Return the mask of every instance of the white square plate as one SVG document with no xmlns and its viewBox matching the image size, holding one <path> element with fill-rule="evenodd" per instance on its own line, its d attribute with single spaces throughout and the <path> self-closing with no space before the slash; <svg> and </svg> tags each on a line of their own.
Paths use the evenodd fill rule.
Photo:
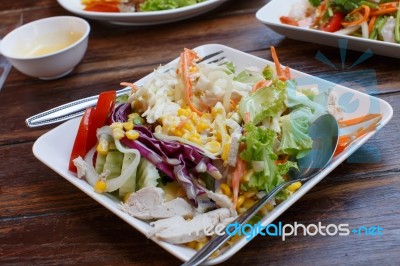
<svg viewBox="0 0 400 266">
<path fill-rule="evenodd" d="M 146 25 L 153 25 L 173 22 L 197 16 L 216 8 L 228 0 L 209 0 L 193 5 L 175 9 L 158 11 L 144 12 L 127 12 L 123 13 L 109 12 L 99 12 L 85 11 L 83 6 L 80 0 L 57 0 L 60 5 L 67 10 L 79 16 L 91 19 L 105 21 L 116 24 L 125 25 L 133 25 L 137 26 Z"/>
<path fill-rule="evenodd" d="M 83 180 L 77 178 L 73 173 L 68 171 L 68 163 L 74 140 L 79 125 L 80 117 L 66 122 L 48 132 L 40 137 L 35 143 L 33 147 L 33 152 L 36 157 L 45 164 L 92 198 L 118 216 L 136 229 L 145 234 L 149 231 L 150 225 L 125 213 L 118 208 L 120 202 L 115 198 L 109 195 L 95 193 L 90 185 Z M 340 102 L 340 97 L 345 97 L 346 101 L 344 101 L 353 103 L 349 108 L 344 107 L 344 118 L 346 119 L 363 115 L 370 113 L 380 113 L 383 117 L 379 129 L 388 123 L 393 114 L 392 107 L 386 102 L 382 100 L 368 95 L 303 73 L 295 70 L 291 70 L 292 76 L 297 79 L 299 84 L 318 84 L 319 91 L 333 90 L 337 95 Z M 261 221 L 264 226 L 272 222 L 281 214 L 299 199 L 364 143 L 377 132 L 371 132 L 354 143 L 348 150 L 337 157 L 329 164 L 325 170 L 304 185 L 288 199 L 280 204 L 268 215 Z M 239 70 L 251 66 L 255 66 L 262 68 L 268 65 L 274 66 L 272 62 L 259 58 L 225 46 L 216 44 L 209 44 L 193 49 L 198 52 L 200 56 L 210 54 L 222 50 L 227 59 L 232 61 Z M 153 240 L 158 244 L 172 254 L 180 259 L 185 261 L 194 255 L 195 251 L 184 246 L 169 244 L 161 241 Z M 245 238 L 242 238 L 219 256 L 209 261 L 209 264 L 213 264 L 220 263 L 233 255 L 248 242 Z M 150 74 L 136 83 L 139 84 L 154 74 Z M 176 64 L 177 58 L 169 64 Z M 360 103 L 355 108 L 354 103 Z"/>
<path fill-rule="evenodd" d="M 280 22 L 280 16 L 288 16 L 292 6 L 301 0 L 272 0 L 258 11 L 256 14 L 257 19 L 278 33 L 293 39 L 298 40 L 337 47 L 339 39 L 343 39 L 348 40 L 348 44 L 347 48 L 349 49 L 363 52 L 371 48 L 372 53 L 389 57 L 400 58 L 400 44 L 380 41 L 345 35 L 340 35 L 333 33 L 316 30 L 312 29 L 293 26 L 284 24 Z"/>
</svg>

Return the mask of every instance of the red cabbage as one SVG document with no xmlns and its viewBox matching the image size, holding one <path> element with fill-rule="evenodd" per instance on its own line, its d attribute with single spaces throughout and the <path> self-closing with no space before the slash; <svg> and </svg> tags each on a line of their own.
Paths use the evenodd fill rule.
<svg viewBox="0 0 400 266">
<path fill-rule="evenodd" d="M 189 145 L 173 141 L 158 140 L 154 136 L 145 126 L 135 126 L 135 130 L 139 132 L 139 137 L 135 140 L 130 140 L 126 137 L 121 139 L 120 142 L 126 146 L 138 150 L 142 156 L 152 163 L 161 171 L 172 179 L 177 180 L 184 188 L 187 196 L 197 207 L 198 201 L 198 197 L 206 193 L 207 189 L 200 185 L 197 181 L 199 174 L 194 168 L 200 163 L 205 163 L 207 166 L 207 172 L 212 176 L 220 178 L 221 174 L 217 168 L 211 164 L 211 159 L 206 156 L 200 149 Z"/>
</svg>

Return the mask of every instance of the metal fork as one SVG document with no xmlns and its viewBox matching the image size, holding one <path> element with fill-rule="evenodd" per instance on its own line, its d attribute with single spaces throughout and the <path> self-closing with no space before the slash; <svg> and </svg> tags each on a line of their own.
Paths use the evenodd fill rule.
<svg viewBox="0 0 400 266">
<path fill-rule="evenodd" d="M 95 106 L 97 102 L 99 95 L 96 95 L 81 99 L 68 103 L 59 106 L 54 108 L 35 115 L 30 117 L 25 120 L 27 126 L 31 128 L 43 126 L 48 125 L 59 122 L 65 121 L 83 115 L 84 111 L 89 107 Z M 207 61 L 224 52 L 222 50 L 204 56 L 199 62 L 214 63 L 223 61 L 226 58 L 223 56 L 212 61 Z M 131 87 L 126 87 L 116 92 L 117 97 L 128 93 L 131 91 Z M 172 70 L 174 68 L 168 68 L 165 72 Z"/>
</svg>

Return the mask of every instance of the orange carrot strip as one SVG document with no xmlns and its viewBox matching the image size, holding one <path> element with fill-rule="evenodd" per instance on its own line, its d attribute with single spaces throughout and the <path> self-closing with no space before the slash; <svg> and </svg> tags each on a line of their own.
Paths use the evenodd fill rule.
<svg viewBox="0 0 400 266">
<path fill-rule="evenodd" d="M 372 32 L 375 25 L 375 24 L 377 18 L 377 16 L 372 16 L 369 22 L 368 27 L 369 32 Z"/>
<path fill-rule="evenodd" d="M 378 10 L 372 11 L 371 14 L 373 16 L 378 16 L 388 14 L 394 13 L 398 11 L 397 7 L 391 7 L 393 8 L 389 8 Z"/>
<path fill-rule="evenodd" d="M 342 26 L 347 27 L 358 25 L 364 22 L 365 21 L 367 21 L 370 15 L 371 11 L 370 12 L 370 7 L 365 5 L 361 5 L 360 7 L 354 10 L 347 15 L 352 17 L 357 15 L 358 19 L 351 21 L 344 21 L 340 24 L 342 24 Z"/>
<path fill-rule="evenodd" d="M 131 87 L 133 92 L 135 92 L 139 89 L 137 85 L 133 83 L 125 82 L 121 82 L 120 85 L 123 86 Z"/>
<path fill-rule="evenodd" d="M 358 124 L 375 118 L 380 118 L 379 121 L 382 117 L 382 115 L 380 114 L 370 114 L 346 120 L 339 120 L 338 123 L 341 128 L 350 126 Z"/>
<path fill-rule="evenodd" d="M 283 75 L 282 76 L 282 71 L 280 63 L 274 46 L 271 46 L 271 54 L 275 65 L 276 71 L 278 77 L 282 77 Z"/>
<path fill-rule="evenodd" d="M 287 16 L 281 16 L 280 18 L 280 22 L 284 24 L 295 26 L 299 26 L 299 25 L 298 21 L 294 19 Z"/>
<path fill-rule="evenodd" d="M 349 147 L 352 142 L 360 138 L 366 134 L 371 132 L 376 129 L 377 126 L 379 125 L 380 119 L 365 128 L 361 128 L 354 132 L 347 135 L 343 135 L 339 137 L 339 142 L 337 147 L 334 153 L 334 156 L 336 156 L 342 152 Z"/>
<path fill-rule="evenodd" d="M 239 157 L 241 156 L 238 156 L 236 165 L 232 173 L 232 182 L 233 196 L 233 200 L 234 208 L 236 209 L 237 202 L 239 191 L 240 180 L 243 175 L 245 174 L 246 168 L 246 162 Z"/>
<path fill-rule="evenodd" d="M 268 86 L 269 86 L 273 83 L 272 82 L 271 80 L 261 80 L 257 82 L 256 82 L 253 87 L 252 90 L 254 92 L 261 88 Z"/>
<path fill-rule="evenodd" d="M 182 120 L 176 127 L 178 129 L 182 127 L 193 117 L 193 113 L 191 113 L 188 117 Z"/>
</svg>

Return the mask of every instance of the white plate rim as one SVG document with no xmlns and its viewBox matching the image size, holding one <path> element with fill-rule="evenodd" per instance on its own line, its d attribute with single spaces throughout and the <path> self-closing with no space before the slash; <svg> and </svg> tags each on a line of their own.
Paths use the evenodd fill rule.
<svg viewBox="0 0 400 266">
<path fill-rule="evenodd" d="M 150 226 L 146 223 L 130 216 L 118 209 L 118 203 L 111 196 L 95 193 L 90 185 L 83 180 L 78 179 L 75 175 L 67 170 L 69 156 L 80 118 L 75 118 L 60 125 L 41 136 L 36 140 L 33 146 L 33 150 L 34 156 L 46 165 L 82 191 L 136 229 L 145 235 L 148 233 Z M 307 77 L 330 84 L 336 88 L 351 92 L 358 97 L 371 97 L 378 102 L 383 109 L 382 113 L 383 117 L 380 125 L 377 130 L 366 135 L 352 145 L 347 152 L 336 157 L 321 173 L 305 184 L 295 193 L 285 201 L 280 204 L 267 216 L 262 221 L 263 226 L 271 223 L 312 188 L 374 135 L 389 122 L 393 115 L 393 109 L 387 102 L 378 98 L 323 80 L 295 70 L 291 70 L 294 76 Z M 234 49 L 220 44 L 206 44 L 193 49 L 202 54 L 207 54 L 222 50 L 226 53 L 239 58 L 243 58 L 243 56 L 250 61 L 254 60 L 266 64 L 272 65 L 273 63 L 269 61 Z M 190 257 L 194 255 L 195 251 L 182 246 L 169 244 L 159 240 L 151 239 L 156 243 L 176 257 L 186 262 Z M 208 266 L 220 263 L 226 260 L 232 256 L 249 242 L 243 237 L 218 257 L 212 259 L 207 262 Z M 48 151 L 54 150 L 53 144 L 57 144 L 57 151 L 65 145 L 68 147 L 65 154 L 67 158 L 59 158 L 60 154 L 49 154 Z M 61 135 L 64 139 L 63 144 L 57 142 Z M 145 77 L 136 83 L 140 83 L 153 74 L 150 74 Z"/>
</svg>

